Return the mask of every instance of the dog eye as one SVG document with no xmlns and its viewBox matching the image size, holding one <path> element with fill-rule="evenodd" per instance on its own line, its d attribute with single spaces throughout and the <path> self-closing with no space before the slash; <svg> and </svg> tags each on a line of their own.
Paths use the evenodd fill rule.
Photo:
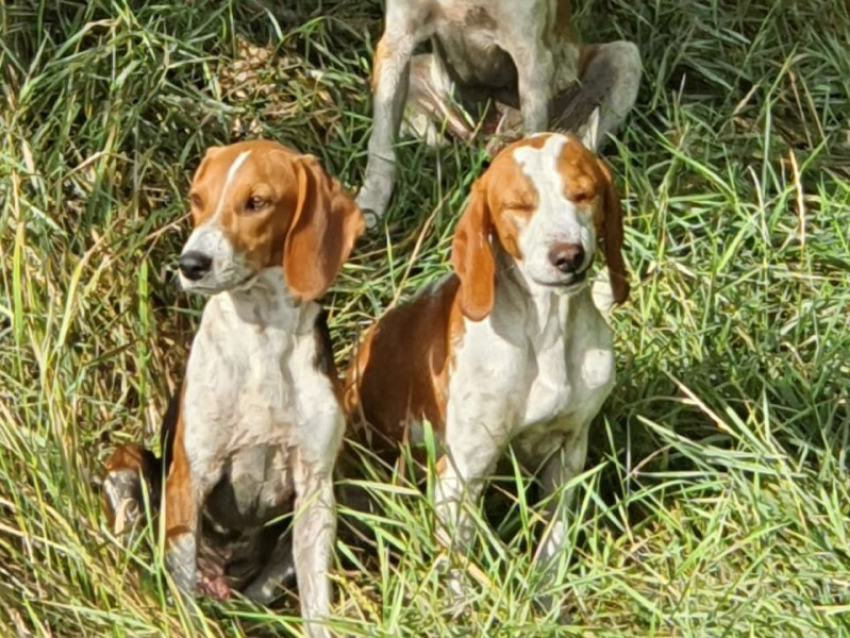
<svg viewBox="0 0 850 638">
<path fill-rule="evenodd" d="M 245 208 L 247 211 L 254 212 L 261 210 L 266 204 L 265 200 L 260 197 L 256 196 L 252 196 L 246 201 Z"/>
<path fill-rule="evenodd" d="M 190 203 L 193 208 L 199 209 L 203 208 L 203 200 L 199 195 L 195 194 L 190 194 Z"/>
<path fill-rule="evenodd" d="M 592 202 L 595 197 L 595 193 L 589 190 L 579 190 L 571 194 L 571 198 L 574 204 L 583 205 Z"/>
</svg>

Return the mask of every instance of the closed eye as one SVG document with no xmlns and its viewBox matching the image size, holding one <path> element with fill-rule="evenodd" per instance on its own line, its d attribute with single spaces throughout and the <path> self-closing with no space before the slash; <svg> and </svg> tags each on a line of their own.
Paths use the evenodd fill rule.
<svg viewBox="0 0 850 638">
<path fill-rule="evenodd" d="M 596 197 L 588 191 L 580 191 L 572 194 L 572 201 L 576 204 L 587 204 L 591 202 Z"/>
<path fill-rule="evenodd" d="M 199 209 L 203 209 L 203 200 L 198 194 L 192 193 L 190 196 L 190 203 L 192 208 Z"/>
<path fill-rule="evenodd" d="M 523 212 L 528 212 L 533 211 L 534 205 L 530 203 L 524 202 L 508 202 L 505 206 L 505 208 L 512 211 Z"/>
<path fill-rule="evenodd" d="M 595 188 L 589 187 L 585 187 L 583 188 L 577 188 L 568 194 L 570 199 L 574 204 L 583 205 L 591 203 L 597 198 L 598 192 Z"/>
</svg>

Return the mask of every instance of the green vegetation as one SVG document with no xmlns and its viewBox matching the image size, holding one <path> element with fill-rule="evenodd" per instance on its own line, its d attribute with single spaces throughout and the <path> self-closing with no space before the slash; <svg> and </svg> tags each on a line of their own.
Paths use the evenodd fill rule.
<svg viewBox="0 0 850 638">
<path fill-rule="evenodd" d="M 490 528 L 482 524 L 474 559 L 479 599 L 457 620 L 441 614 L 449 598 L 434 562 L 429 502 L 401 478 L 379 491 L 388 511 L 372 521 L 379 552 L 368 560 L 340 543 L 336 614 L 340 631 L 359 636 L 747 635 L 772 636 L 850 636 L 850 53 L 850 10 L 842 0 L 651 0 L 581 1 L 577 19 L 587 41 L 634 40 L 642 50 L 646 72 L 636 111 L 608 153 L 621 188 L 628 225 L 626 256 L 633 275 L 633 298 L 615 313 L 620 383 L 597 421 L 587 471 L 577 482 L 577 512 L 562 589 L 572 624 L 562 625 L 535 607 L 530 594 L 543 588 L 530 564 L 529 540 L 543 525 L 521 489 Z M 300 17 L 279 23 L 261 6 L 244 2 L 27 1 L 0 4 L 0 622 L 2 636 L 289 636 L 301 632 L 292 600 L 272 612 L 243 602 L 201 602 L 201 614 L 191 615 L 174 603 L 155 551 L 156 529 L 137 536 L 131 551 L 123 550 L 101 516 L 95 482 L 113 442 L 142 439 L 152 445 L 168 392 L 175 387 L 201 301 L 180 293 L 172 265 L 188 229 L 184 196 L 204 147 L 259 133 L 311 153 L 352 189 L 361 182 L 369 121 L 369 56 L 381 28 L 381 3 L 374 0 L 280 1 Z M 385 234 L 365 237 L 327 299 L 339 362 L 346 362 L 357 334 L 370 319 L 446 270 L 452 228 L 484 159 L 482 151 L 451 144 L 434 155 L 412 142 L 400 151 L 401 177 Z"/>
</svg>

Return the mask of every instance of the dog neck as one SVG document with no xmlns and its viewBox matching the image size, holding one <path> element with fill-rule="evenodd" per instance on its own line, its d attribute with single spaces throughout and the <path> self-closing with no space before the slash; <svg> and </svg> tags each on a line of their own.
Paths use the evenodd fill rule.
<svg viewBox="0 0 850 638">
<path fill-rule="evenodd" d="M 522 328 L 526 336 L 536 342 L 542 338 L 548 342 L 547 335 L 553 336 L 562 333 L 578 308 L 588 302 L 592 304 L 591 289 L 589 282 L 571 292 L 559 288 L 543 286 L 530 280 L 517 265 L 516 260 L 500 247 L 496 247 L 496 292 L 492 315 L 494 323 L 510 322 Z"/>
<path fill-rule="evenodd" d="M 220 294 L 229 301 L 233 311 L 241 322 L 261 328 L 274 328 L 295 334 L 300 332 L 305 323 L 313 326 L 304 320 L 314 318 L 319 309 L 315 302 L 303 302 L 291 293 L 285 281 L 283 269 L 279 267 L 270 267 L 264 269 L 246 285 Z"/>
</svg>

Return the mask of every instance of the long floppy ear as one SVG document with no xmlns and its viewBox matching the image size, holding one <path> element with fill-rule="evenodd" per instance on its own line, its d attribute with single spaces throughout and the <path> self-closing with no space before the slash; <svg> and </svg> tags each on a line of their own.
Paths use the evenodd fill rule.
<svg viewBox="0 0 850 638">
<path fill-rule="evenodd" d="M 490 213 L 486 200 L 486 190 L 479 180 L 473 186 L 469 203 L 458 223 L 455 231 L 452 249 L 451 263 L 460 281 L 460 305 L 462 313 L 471 320 L 480 321 L 487 317 L 491 311 L 494 303 L 495 289 L 495 258 L 490 239 L 492 228 Z"/>
<path fill-rule="evenodd" d="M 624 239 L 623 216 L 619 196 L 615 188 L 610 170 L 604 161 L 597 157 L 597 163 L 604 180 L 604 194 L 601 211 L 597 215 L 595 221 L 597 236 L 601 239 L 604 253 L 610 276 L 610 280 L 614 303 L 621 304 L 628 298 L 630 287 L 628 281 L 628 276 L 622 254 L 622 248 Z"/>
<path fill-rule="evenodd" d="M 342 190 L 337 180 L 327 175 L 314 156 L 304 155 L 294 160 L 298 189 L 296 209 L 285 242 L 283 264 L 286 281 L 293 294 L 305 301 L 315 300 L 324 294 L 330 286 L 348 257 L 356 240 L 364 230 L 364 218 L 359 208 L 351 197 Z"/>
</svg>

